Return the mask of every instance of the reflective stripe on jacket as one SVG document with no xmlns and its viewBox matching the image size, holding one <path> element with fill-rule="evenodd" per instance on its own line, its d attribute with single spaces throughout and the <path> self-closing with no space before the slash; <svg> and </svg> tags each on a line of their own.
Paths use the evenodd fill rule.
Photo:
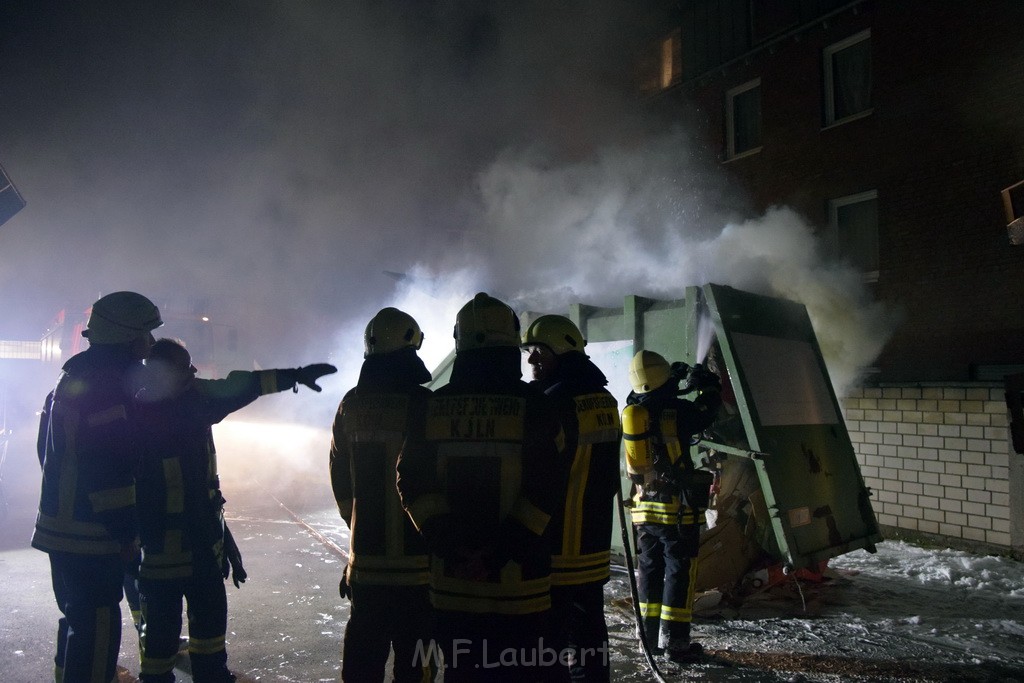
<svg viewBox="0 0 1024 683">
<path fill-rule="evenodd" d="M 552 585 L 575 585 L 606 581 L 610 575 L 610 543 L 612 520 L 612 501 L 619 484 L 620 423 L 617 403 L 610 393 L 603 389 L 571 397 L 572 415 L 563 418 L 567 435 L 567 448 L 576 447 L 571 452 L 564 505 L 554 517 L 551 531 L 554 542 L 552 560 Z"/>
</svg>

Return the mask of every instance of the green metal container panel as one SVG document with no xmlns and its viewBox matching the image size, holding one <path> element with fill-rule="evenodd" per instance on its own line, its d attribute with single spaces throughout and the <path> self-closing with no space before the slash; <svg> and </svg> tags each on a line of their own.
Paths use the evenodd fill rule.
<svg viewBox="0 0 1024 683">
<path fill-rule="evenodd" d="M 702 288 L 743 420 L 750 456 L 754 460 L 781 560 L 793 568 L 806 567 L 861 547 L 872 551 L 881 538 L 871 504 L 826 366 L 804 305 L 711 284 Z M 702 448 L 715 448 L 711 443 L 702 443 Z"/>
</svg>

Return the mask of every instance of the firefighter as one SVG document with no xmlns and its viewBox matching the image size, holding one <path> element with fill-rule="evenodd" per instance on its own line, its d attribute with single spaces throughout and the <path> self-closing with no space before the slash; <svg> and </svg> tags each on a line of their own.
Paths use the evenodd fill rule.
<svg viewBox="0 0 1024 683">
<path fill-rule="evenodd" d="M 699 643 L 691 642 L 690 636 L 700 525 L 708 504 L 711 474 L 695 468 L 689 453 L 693 437 L 712 424 L 721 403 L 719 378 L 699 365 L 689 368 L 680 362 L 672 366 L 659 354 L 645 350 L 637 353 L 630 363 L 629 378 L 633 390 L 628 396 L 622 418 L 623 436 L 626 447 L 627 472 L 635 487 L 631 501 L 631 517 L 635 528 L 638 562 L 638 584 L 644 633 L 649 651 L 664 654 L 669 660 L 682 663 L 698 659 L 702 651 Z M 678 396 L 697 390 L 699 394 L 692 402 Z M 686 388 L 680 391 L 679 382 L 687 380 Z"/>
<path fill-rule="evenodd" d="M 619 486 L 619 460 L 620 428 L 618 407 L 615 399 L 606 388 L 607 378 L 583 351 L 586 342 L 577 326 L 570 319 L 557 315 L 543 315 L 533 322 L 524 333 L 522 342 L 534 379 L 532 383 L 551 398 L 565 432 L 564 466 L 568 470 L 567 483 L 547 529 L 552 555 L 552 613 L 557 650 L 571 653 L 570 671 L 572 680 L 610 681 L 608 633 L 604 615 L 604 585 L 610 577 L 610 549 L 614 498 Z"/>
<path fill-rule="evenodd" d="M 422 386 L 432 376 L 417 354 L 424 337 L 413 316 L 390 306 L 379 311 L 367 324 L 364 336 L 364 360 L 356 386 L 345 394 L 334 420 L 330 459 L 330 476 L 339 511 L 350 530 L 349 559 L 340 584 L 341 594 L 351 599 L 351 611 L 344 635 L 341 680 L 355 682 L 384 681 L 389 649 L 394 648 L 393 679 L 398 682 L 424 680 L 424 667 L 431 664 L 416 655 L 430 644 L 429 559 L 425 543 L 402 508 L 396 486 L 396 465 L 411 420 L 422 423 L 430 390 Z"/>
<path fill-rule="evenodd" d="M 438 639 L 444 658 L 446 683 L 466 681 L 529 681 L 547 678 L 560 667 L 549 632 L 551 554 L 543 536 L 562 490 L 558 454 L 564 438 L 548 398 L 521 379 L 520 322 L 508 304 L 480 292 L 458 312 L 454 331 L 456 350 L 449 384 L 436 390 L 429 402 L 424 423 L 411 430 L 398 464 L 398 486 L 403 505 L 432 552 L 430 594 L 435 611 Z"/>
<path fill-rule="evenodd" d="M 42 413 L 39 441 L 43 467 L 40 503 L 31 546 L 49 554 L 54 595 L 61 614 L 56 641 L 55 674 L 56 681 L 107 683 L 114 679 L 121 637 L 121 602 L 125 572 L 138 564 L 134 471 L 139 456 L 131 387 L 154 342 L 152 331 L 162 324 L 159 310 L 149 299 L 135 292 L 119 291 L 103 296 L 93 304 L 84 334 L 90 347 L 66 361 L 54 390 L 48 395 Z"/>
<path fill-rule="evenodd" d="M 186 347 L 174 339 L 157 340 L 146 364 L 143 386 L 136 398 L 143 443 L 143 454 L 137 482 L 139 498 L 138 510 L 142 552 L 139 580 L 143 627 L 140 681 L 166 683 L 176 680 L 173 669 L 182 627 L 182 600 L 187 601 L 189 652 L 192 677 L 197 683 L 227 683 L 236 679 L 228 670 L 225 643 L 227 619 L 225 580 L 230 574 L 237 586 L 246 579 L 241 557 L 226 525 L 211 426 L 265 394 L 296 388 L 298 383 L 319 392 L 318 379 L 337 370 L 329 364 L 316 364 L 288 370 L 234 371 L 221 380 L 199 379 Z"/>
</svg>

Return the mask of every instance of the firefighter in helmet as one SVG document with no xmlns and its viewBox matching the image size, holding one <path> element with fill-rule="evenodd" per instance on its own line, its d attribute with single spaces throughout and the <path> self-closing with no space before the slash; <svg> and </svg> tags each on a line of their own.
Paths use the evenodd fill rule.
<svg viewBox="0 0 1024 683">
<path fill-rule="evenodd" d="M 617 402 L 606 388 L 607 378 L 583 351 L 586 343 L 578 327 L 568 318 L 558 315 L 543 315 L 530 324 L 523 335 L 522 345 L 534 377 L 533 384 L 551 398 L 565 432 L 565 448 L 562 455 L 567 480 L 559 504 L 554 508 L 548 531 L 552 557 L 552 614 L 557 650 L 566 652 L 572 680 L 610 681 L 608 631 L 604 616 L 604 585 L 610 577 L 610 542 L 612 530 L 614 497 L 619 486 L 620 423 Z"/>
<path fill-rule="evenodd" d="M 632 389 L 622 416 L 627 472 L 634 485 L 631 501 L 631 517 L 635 528 L 638 560 L 638 585 L 642 618 L 642 630 L 649 652 L 663 652 L 671 661 L 686 662 L 699 658 L 702 650 L 690 637 L 700 526 L 707 507 L 712 475 L 696 468 L 690 454 L 692 438 L 712 424 L 721 404 L 719 378 L 699 365 L 690 368 L 683 363 L 669 364 L 664 357 L 644 349 L 636 354 L 630 363 L 629 376 Z M 699 392 L 693 400 L 682 399 L 680 394 Z M 685 380 L 685 389 L 679 386 Z"/>
<path fill-rule="evenodd" d="M 521 380 L 520 320 L 506 303 L 480 292 L 458 312 L 455 328 L 456 351 L 449 383 L 433 392 L 423 424 L 411 431 L 398 463 L 398 486 L 404 507 L 424 537 L 432 555 L 430 587 L 445 666 L 444 681 L 530 681 L 550 678 L 560 666 L 549 633 L 551 555 L 544 534 L 555 507 L 563 496 L 558 459 L 563 435 L 550 403 L 542 393 Z"/>
<path fill-rule="evenodd" d="M 174 664 L 179 648 L 183 599 L 187 602 L 188 626 L 188 648 L 192 678 L 198 683 L 229 683 L 236 679 L 227 667 L 225 640 L 228 614 L 225 581 L 230 574 L 237 588 L 246 578 L 238 549 L 225 524 L 219 476 L 211 426 L 265 394 L 297 388 L 299 383 L 319 393 L 318 378 L 336 371 L 330 364 L 315 364 L 293 369 L 230 372 L 225 379 L 198 379 L 190 354 L 180 341 L 162 338 L 154 344 L 144 370 L 142 386 L 136 396 L 142 455 L 137 479 L 139 524 L 142 549 L 139 586 L 142 614 L 141 682 L 168 683 L 175 681 Z"/>
<path fill-rule="evenodd" d="M 426 662 L 416 656 L 429 646 L 431 610 L 428 597 L 429 559 L 425 543 L 402 508 L 396 486 L 396 464 L 411 420 L 421 424 L 430 390 L 422 386 L 432 376 L 417 353 L 424 336 L 413 316 L 390 306 L 379 311 L 366 326 L 364 360 L 356 386 L 345 394 L 334 420 L 330 459 L 330 478 L 340 514 L 351 529 L 348 562 L 340 584 L 341 594 L 351 599 L 351 612 L 344 636 L 341 679 L 346 682 L 384 681 L 389 650 L 394 647 L 394 681 L 423 681 Z"/>
<path fill-rule="evenodd" d="M 138 564 L 134 471 L 139 454 L 136 441 L 137 431 L 131 386 L 154 342 L 152 331 L 163 324 L 158 308 L 147 298 L 135 292 L 121 291 L 103 296 L 93 304 L 84 333 L 90 347 L 66 361 L 54 390 L 47 396 L 41 416 L 38 444 L 43 473 L 39 509 L 31 545 L 49 554 L 54 594 L 60 612 L 55 659 L 55 680 L 107 682 L 114 679 L 121 636 L 121 602 L 125 571 Z"/>
</svg>

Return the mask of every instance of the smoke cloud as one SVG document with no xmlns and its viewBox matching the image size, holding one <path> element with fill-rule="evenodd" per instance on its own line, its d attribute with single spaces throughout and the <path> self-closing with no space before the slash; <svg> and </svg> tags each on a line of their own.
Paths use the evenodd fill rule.
<svg viewBox="0 0 1024 683">
<path fill-rule="evenodd" d="M 476 291 L 486 291 L 524 309 L 559 312 L 573 301 L 618 307 L 626 294 L 677 298 L 685 286 L 713 282 L 802 301 L 810 311 L 837 388 L 849 386 L 878 353 L 892 324 L 891 314 L 872 302 L 855 271 L 821 257 L 810 225 L 784 206 L 752 219 L 742 219 L 746 199 L 731 188 L 718 165 L 703 164 L 690 132 L 647 119 L 630 86 L 633 66 L 621 49 L 640 27 L 633 2 L 361 1 L 179 2 L 145 6 L 125 0 L 81 4 L 10 1 L 1 9 L 0 160 L 29 205 L 0 229 L 0 339 L 38 339 L 59 309 L 80 313 L 101 294 L 125 288 L 146 293 L 167 312 L 161 333 L 189 340 L 198 311 L 237 333 L 237 349 L 218 371 L 333 362 L 340 373 L 323 379 L 324 392 L 266 397 L 242 414 L 327 427 L 342 395 L 358 375 L 365 322 L 381 307 L 396 306 L 416 316 L 427 334 L 422 354 L 431 368 L 449 353 L 455 313 Z M 52 380 L 26 390 L 37 407 Z"/>
</svg>

